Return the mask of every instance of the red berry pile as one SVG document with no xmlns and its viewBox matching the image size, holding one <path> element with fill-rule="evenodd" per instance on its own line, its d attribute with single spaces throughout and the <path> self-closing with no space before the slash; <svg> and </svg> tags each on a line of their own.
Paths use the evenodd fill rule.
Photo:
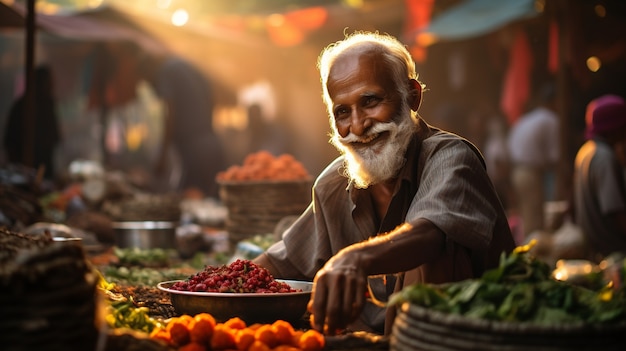
<svg viewBox="0 0 626 351">
<path fill-rule="evenodd" d="M 275 280 L 268 270 L 248 260 L 238 259 L 229 265 L 215 266 L 207 266 L 201 271 L 189 277 L 184 281 L 175 282 L 170 289 L 181 291 L 204 292 L 237 293 L 278 293 L 299 292 L 300 290 L 291 288 L 287 283 Z"/>
</svg>

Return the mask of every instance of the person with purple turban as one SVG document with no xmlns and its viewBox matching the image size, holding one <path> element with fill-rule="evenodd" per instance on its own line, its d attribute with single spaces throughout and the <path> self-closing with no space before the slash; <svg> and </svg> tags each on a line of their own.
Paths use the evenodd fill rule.
<svg viewBox="0 0 626 351">
<path fill-rule="evenodd" d="M 574 177 L 574 199 L 576 223 L 580 226 L 583 231 L 589 253 L 589 260 L 598 261 L 613 253 L 626 253 L 626 103 L 623 97 L 609 94 L 597 98 L 589 103 L 586 110 L 586 125 L 585 136 L 587 140 L 579 149 L 575 158 Z"/>
</svg>

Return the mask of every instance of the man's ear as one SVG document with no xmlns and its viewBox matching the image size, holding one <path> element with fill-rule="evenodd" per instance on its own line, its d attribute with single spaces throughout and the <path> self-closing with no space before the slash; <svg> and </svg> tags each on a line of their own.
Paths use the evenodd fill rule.
<svg viewBox="0 0 626 351">
<path fill-rule="evenodd" d="M 412 110 L 417 112 L 420 106 L 422 98 L 422 86 L 420 82 L 419 82 L 415 79 L 409 79 L 409 87 L 410 91 L 409 98 L 409 105 L 411 109 Z"/>
</svg>

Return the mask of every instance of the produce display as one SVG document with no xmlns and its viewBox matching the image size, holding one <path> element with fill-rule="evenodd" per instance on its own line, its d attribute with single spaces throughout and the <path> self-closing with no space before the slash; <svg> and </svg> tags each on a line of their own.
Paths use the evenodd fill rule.
<svg viewBox="0 0 626 351">
<path fill-rule="evenodd" d="M 149 286 L 153 287 L 160 282 L 168 280 L 174 280 L 183 279 L 189 275 L 186 273 L 182 273 L 178 268 L 156 268 L 136 266 L 110 266 L 101 267 L 101 272 L 110 282 L 125 285 L 130 285 L 140 287 Z"/>
<path fill-rule="evenodd" d="M 117 301 L 113 301 L 107 310 L 106 320 L 110 328 L 125 328 L 150 333 L 158 324 L 157 320 L 149 316 L 149 307 L 137 307 L 132 298 L 128 299 L 124 299 Z"/>
<path fill-rule="evenodd" d="M 289 154 L 283 154 L 277 157 L 266 151 L 260 151 L 248 155 L 241 166 L 237 165 L 233 165 L 226 170 L 220 173 L 215 177 L 219 181 L 242 181 L 265 180 L 303 180 L 311 177 L 302 164 Z"/>
<path fill-rule="evenodd" d="M 166 267 L 170 265 L 170 258 L 178 254 L 175 249 L 152 248 L 143 248 L 131 247 L 127 248 L 113 247 L 114 253 L 118 260 L 120 265 L 129 266 L 135 265 L 149 267 Z"/>
<path fill-rule="evenodd" d="M 324 348 L 325 340 L 322 334 L 314 330 L 297 330 L 289 322 L 278 320 L 270 324 L 256 324 L 248 325 L 242 319 L 235 317 L 228 320 L 223 323 L 217 323 L 214 317 L 207 313 L 201 313 L 193 316 L 189 315 L 184 315 L 170 319 L 166 325 L 155 329 L 149 334 L 152 339 L 159 340 L 182 351 L 229 350 L 252 351 L 294 351 L 298 350 L 311 351 L 319 351 Z"/>
<path fill-rule="evenodd" d="M 546 263 L 534 259 L 527 253 L 534 243 L 530 244 L 518 247 L 509 255 L 502 255 L 499 267 L 483 273 L 482 278 L 440 285 L 417 284 L 404 289 L 390 300 L 391 305 L 406 302 L 441 312 L 466 316 L 470 318 L 498 321 L 519 322 L 526 322 L 538 325 L 551 325 L 583 323 L 598 324 L 611 324 L 622 323 L 626 318 L 626 298 L 623 293 L 614 290 L 610 283 L 596 291 L 553 279 L 551 273 L 551 269 Z"/>
<path fill-rule="evenodd" d="M 181 291 L 209 292 L 232 293 L 277 293 L 298 292 L 299 290 L 293 289 L 286 283 L 275 280 L 268 270 L 248 260 L 242 259 L 238 259 L 228 265 L 216 266 L 206 266 L 205 269 L 192 275 L 185 280 L 174 283 L 169 289 Z"/>
</svg>

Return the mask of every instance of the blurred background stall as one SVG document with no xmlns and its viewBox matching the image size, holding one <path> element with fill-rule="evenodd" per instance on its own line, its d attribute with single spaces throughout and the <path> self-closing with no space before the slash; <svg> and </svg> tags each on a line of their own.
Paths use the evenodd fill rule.
<svg viewBox="0 0 626 351">
<path fill-rule="evenodd" d="M 570 201 L 573 157 L 583 140 L 584 108 L 593 98 L 608 93 L 626 96 L 626 41 L 623 36 L 626 25 L 626 5 L 620 0 L 567 1 L 563 0 L 275 0 L 269 1 L 126 0 L 0 0 L 0 126 L 6 129 L 10 105 L 25 90 L 27 66 L 49 65 L 55 77 L 54 90 L 62 140 L 54 155 L 56 178 L 64 178 L 71 163 L 77 160 L 97 161 L 108 171 L 123 171 L 140 186 L 159 184 L 161 190 L 182 191 L 180 179 L 184 166 L 173 164 L 168 173 L 157 176 L 152 172 L 163 137 L 164 101 L 140 74 L 140 57 L 179 56 L 191 65 L 211 83 L 210 99 L 214 101 L 211 126 L 224 147 L 225 167 L 241 163 L 247 155 L 261 148 L 292 154 L 315 177 L 337 154 L 328 141 L 328 117 L 321 100 L 316 61 L 322 47 L 355 30 L 375 30 L 399 37 L 409 46 L 426 89 L 420 112 L 424 119 L 468 138 L 483 150 L 488 163 L 499 168 L 489 170 L 511 215 L 511 227 L 520 222 L 508 188 L 506 157 L 495 146 L 516 123 L 540 83 L 553 82 L 556 96 L 555 110 L 559 119 L 561 153 L 552 201 Z M 33 63 L 29 63 L 26 50 L 28 5 L 35 3 Z M 8 164 L 4 149 L 0 151 L 0 165 Z M 269 124 L 271 133 L 259 140 Z"/>
</svg>

